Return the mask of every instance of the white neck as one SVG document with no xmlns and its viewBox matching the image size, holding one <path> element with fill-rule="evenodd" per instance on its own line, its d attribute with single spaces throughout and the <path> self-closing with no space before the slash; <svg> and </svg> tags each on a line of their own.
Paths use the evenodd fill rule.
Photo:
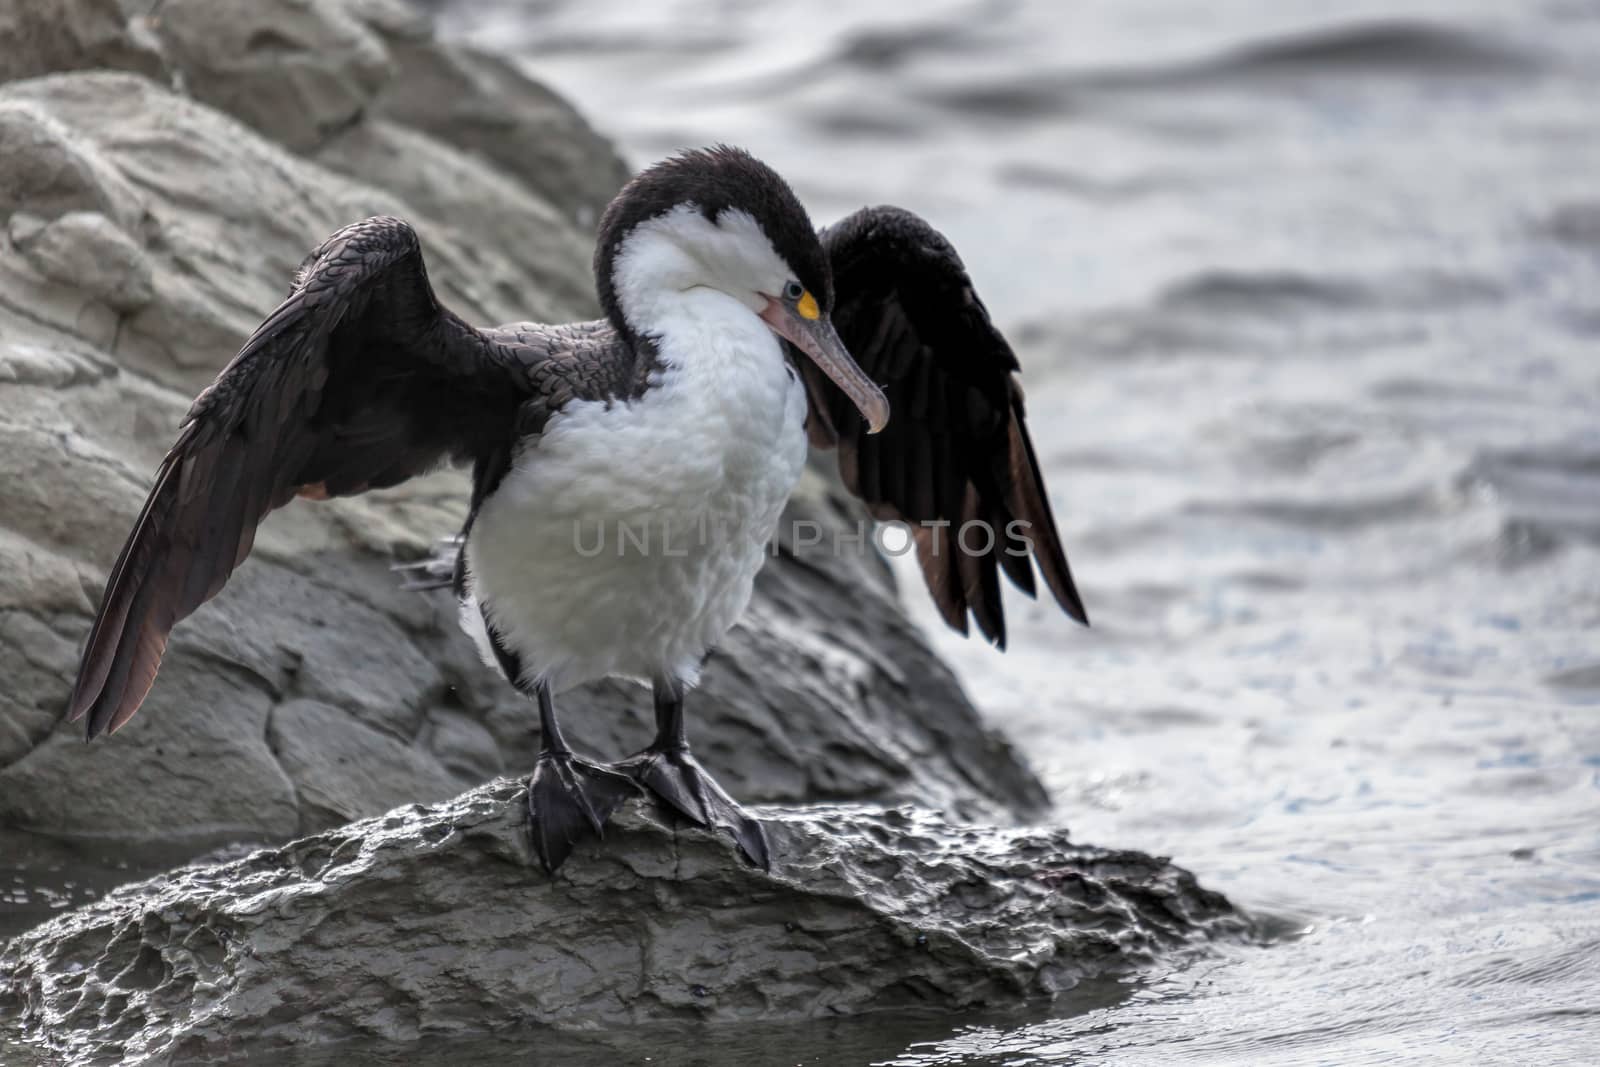
<svg viewBox="0 0 1600 1067">
<path fill-rule="evenodd" d="M 684 303 L 710 291 L 722 296 L 727 315 L 741 305 L 756 324 L 767 294 L 780 293 L 791 272 L 752 216 L 738 209 L 725 210 L 713 221 L 696 205 L 688 202 L 638 225 L 625 239 L 612 265 L 614 288 L 627 325 L 638 334 L 660 337 L 684 314 Z"/>
<path fill-rule="evenodd" d="M 678 293 L 660 305 L 652 330 L 657 360 L 664 373 L 658 384 L 671 384 L 705 395 L 705 402 L 724 411 L 721 419 L 734 424 L 757 411 L 770 418 L 767 408 L 773 396 L 784 391 L 789 372 L 781 342 L 758 316 L 732 297 L 720 291 L 699 287 Z"/>
</svg>

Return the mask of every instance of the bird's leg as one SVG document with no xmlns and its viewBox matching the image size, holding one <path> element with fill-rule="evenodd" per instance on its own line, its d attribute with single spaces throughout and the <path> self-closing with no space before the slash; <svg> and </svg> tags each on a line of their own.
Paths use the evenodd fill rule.
<svg viewBox="0 0 1600 1067">
<path fill-rule="evenodd" d="M 657 680 L 653 687 L 657 735 L 648 748 L 614 766 L 616 770 L 628 774 L 680 814 L 699 825 L 729 831 L 747 861 L 765 870 L 770 869 L 770 853 L 762 823 L 745 813 L 693 758 L 686 738 L 683 713 L 683 686 L 677 680 Z"/>
<path fill-rule="evenodd" d="M 528 790 L 532 844 L 546 870 L 554 874 L 570 853 L 576 841 L 589 831 L 600 837 L 605 822 L 623 801 L 638 794 L 638 787 L 630 777 L 574 756 L 560 730 L 548 684 L 541 682 L 534 687 L 539 706 L 542 738 L 541 750 Z"/>
</svg>

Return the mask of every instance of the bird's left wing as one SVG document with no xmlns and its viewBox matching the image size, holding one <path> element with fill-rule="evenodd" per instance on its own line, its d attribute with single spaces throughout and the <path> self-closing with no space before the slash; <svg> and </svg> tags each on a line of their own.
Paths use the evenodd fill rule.
<svg viewBox="0 0 1600 1067">
<path fill-rule="evenodd" d="M 87 641 L 67 711 L 70 719 L 88 716 L 87 736 L 118 728 L 134 714 L 150 689 L 174 625 L 217 593 L 253 546 L 256 526 L 268 513 L 299 495 L 321 499 L 399 484 L 451 456 L 474 457 L 505 436 L 528 392 L 527 375 L 510 347 L 474 329 L 439 305 L 428 282 L 415 232 L 401 219 L 381 217 L 358 222 L 334 234 L 301 265 L 289 294 L 193 405 L 113 568 Z"/>
<path fill-rule="evenodd" d="M 848 489 L 865 501 L 875 518 L 909 523 L 926 583 L 947 624 L 966 634 L 969 614 L 985 638 L 1004 648 L 1006 633 L 998 574 L 1002 569 L 1014 585 L 1033 596 L 1035 564 L 1058 604 L 1072 619 L 1088 621 L 1069 569 L 1026 423 L 1017 361 L 976 294 L 964 267 L 950 243 L 918 216 L 898 208 L 878 207 L 859 211 L 821 232 L 835 285 L 834 327 L 859 366 L 882 388 L 890 403 L 890 419 L 880 434 L 870 435 L 850 401 L 806 360 L 800 360 L 810 397 L 810 433 L 814 445 L 837 446 L 841 474 Z"/>
</svg>

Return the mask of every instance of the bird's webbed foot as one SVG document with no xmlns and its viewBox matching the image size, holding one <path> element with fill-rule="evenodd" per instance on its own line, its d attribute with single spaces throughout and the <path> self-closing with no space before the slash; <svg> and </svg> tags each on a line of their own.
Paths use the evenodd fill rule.
<svg viewBox="0 0 1600 1067">
<path fill-rule="evenodd" d="M 569 751 L 542 751 L 529 784 L 528 801 L 533 848 L 547 871 L 554 873 L 567 858 L 576 842 L 589 833 L 599 837 L 607 820 L 624 801 L 639 794 L 639 787 L 631 777 L 575 756 Z"/>
<path fill-rule="evenodd" d="M 700 826 L 724 830 L 731 835 L 748 863 L 770 871 L 770 848 L 761 822 L 746 813 L 715 781 L 691 754 L 683 732 L 681 687 L 674 683 L 658 683 L 656 689 L 657 737 L 650 747 L 612 767 L 630 776 L 678 813 Z"/>
</svg>

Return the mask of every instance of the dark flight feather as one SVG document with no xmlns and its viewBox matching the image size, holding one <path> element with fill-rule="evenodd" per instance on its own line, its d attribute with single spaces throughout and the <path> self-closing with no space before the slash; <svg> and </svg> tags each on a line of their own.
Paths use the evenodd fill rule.
<svg viewBox="0 0 1600 1067">
<path fill-rule="evenodd" d="M 322 499 L 397 484 L 448 459 L 486 456 L 508 435 L 519 408 L 537 392 L 528 354 L 511 339 L 472 329 L 438 304 L 429 286 L 415 232 L 399 218 L 374 218 L 349 226 L 329 238 L 301 267 L 291 292 L 193 405 L 112 572 L 88 639 L 69 704 L 69 718 L 87 717 L 88 737 L 119 728 L 134 714 L 151 687 L 173 626 L 218 592 L 251 550 L 259 521 L 303 491 Z"/>
<path fill-rule="evenodd" d="M 819 234 L 830 261 L 835 299 L 830 318 L 849 352 L 890 399 L 890 423 L 873 437 L 848 399 L 803 356 L 796 359 L 805 376 L 811 407 L 808 429 L 814 445 L 837 445 L 841 478 L 878 519 L 909 522 L 926 584 L 946 623 L 966 634 L 969 617 L 986 639 L 1004 648 L 1006 633 L 998 573 L 1029 596 L 1035 595 L 1034 565 L 1062 610 L 1080 623 L 1089 621 L 1069 570 L 1026 424 L 1016 356 L 992 323 L 953 247 L 922 219 L 899 208 L 877 207 L 860 210 Z M 962 524 L 985 522 L 993 537 L 974 526 L 962 545 Z"/>
</svg>

